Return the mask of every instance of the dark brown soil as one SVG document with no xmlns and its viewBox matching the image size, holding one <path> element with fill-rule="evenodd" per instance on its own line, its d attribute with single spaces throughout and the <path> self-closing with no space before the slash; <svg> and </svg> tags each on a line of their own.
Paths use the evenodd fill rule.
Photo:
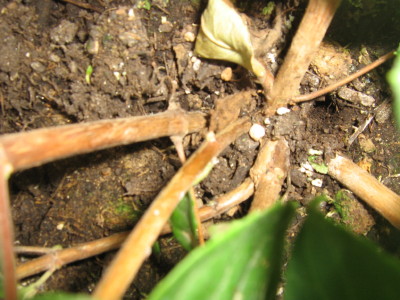
<svg viewBox="0 0 400 300">
<path fill-rule="evenodd" d="M 87 1 L 102 10 L 102 14 L 60 1 L 0 1 L 0 133 L 5 134 L 58 125 L 156 113 L 168 109 L 169 79 L 178 82 L 177 98 L 184 110 L 200 110 L 210 114 L 217 98 L 258 86 L 247 72 L 228 63 L 205 60 L 193 56 L 194 42 L 187 39 L 188 31 L 196 35 L 202 7 L 197 1 L 154 0 L 149 10 L 135 6 L 136 1 Z M 11 199 L 17 244 L 52 247 L 58 245 L 66 247 L 131 228 L 152 200 L 181 165 L 170 140 L 166 138 L 66 159 L 14 174 L 10 181 Z M 289 143 L 291 152 L 290 182 L 283 188 L 288 191 L 288 198 L 299 201 L 303 207 L 316 195 L 324 193 L 333 199 L 342 186 L 326 175 L 315 173 L 308 175 L 300 167 L 308 160 L 310 148 L 326 153 L 343 152 L 399 194 L 400 154 L 399 136 L 394 126 L 390 110 L 390 92 L 383 76 L 391 65 L 387 64 L 348 85 L 350 89 L 372 97 L 371 107 L 343 99 L 336 92 L 292 108 L 290 113 L 269 118 L 265 127 L 269 136 L 284 136 Z M 217 165 L 198 191 L 204 203 L 237 186 L 247 176 L 257 154 L 259 144 L 245 135 L 222 154 Z M 333 69 L 343 70 L 335 79 L 316 60 L 302 83 L 302 92 L 308 93 L 357 69 L 397 46 L 389 43 L 378 46 L 363 45 L 340 40 L 346 49 L 334 40 Z M 66 266 L 52 275 L 43 288 L 90 293 L 110 258 L 108 254 Z M 141 299 L 185 253 L 167 236 L 161 243 L 161 257 L 151 258 L 143 267 L 126 299 Z M 344 220 L 350 227 L 379 241 L 393 253 L 400 254 L 399 238 L 393 228 L 369 208 L 356 200 L 355 222 Z M 285 0 L 284 34 L 271 51 L 279 54 L 277 65 L 281 62 L 286 45 L 304 8 Z M 272 22 L 261 14 L 263 1 L 244 7 L 259 30 L 269 26 Z M 242 113 L 251 115 L 254 122 L 265 124 L 261 111 L 265 99 L 260 92 Z M 187 156 L 200 145 L 201 135 L 192 135 L 185 143 Z M 374 119 L 352 144 L 348 142 L 355 129 L 373 115 Z M 234 67 L 234 80 L 228 82 L 221 80 L 221 72 L 227 67 Z M 324 207 L 328 216 L 341 219 L 330 202 Z M 389 104 L 378 113 L 374 109 L 385 101 Z M 322 179 L 322 186 L 312 185 L 314 179 Z M 93 74 L 88 75 L 88 66 L 93 67 Z"/>
</svg>

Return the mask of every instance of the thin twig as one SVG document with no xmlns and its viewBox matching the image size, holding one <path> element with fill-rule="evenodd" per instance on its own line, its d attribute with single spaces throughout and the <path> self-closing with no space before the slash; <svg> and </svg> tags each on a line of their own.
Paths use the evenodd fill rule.
<svg viewBox="0 0 400 300">
<path fill-rule="evenodd" d="M 34 130 L 27 132 L 6 135 L 0 137 L 0 145 L 4 147 L 4 151 L 8 160 L 12 165 L 15 171 L 37 166 L 47 162 L 66 157 L 91 152 L 97 150 L 153 139 L 165 136 L 182 135 L 197 131 L 205 128 L 206 122 L 204 114 L 198 113 L 174 112 L 176 111 L 152 115 L 120 119 L 104 120 L 88 123 L 70 125 Z"/>
<path fill-rule="evenodd" d="M 287 100 L 288 103 L 296 103 L 308 101 L 314 99 L 323 95 L 329 93 L 342 86 L 352 81 L 377 67 L 390 59 L 394 56 L 394 51 L 392 51 L 382 56 L 372 63 L 366 66 L 360 70 L 337 82 L 319 90 L 305 95 L 296 96 Z"/>
<path fill-rule="evenodd" d="M 282 65 L 279 70 L 270 93 L 266 95 L 268 100 L 268 105 L 266 108 L 266 115 L 274 114 L 277 108 L 288 105 L 287 99 L 298 93 L 301 80 L 308 69 L 315 52 L 318 48 L 339 5 L 342 0 L 310 0 L 301 22 Z"/>
<path fill-rule="evenodd" d="M 172 212 L 180 200 L 193 184 L 205 167 L 225 148 L 241 134 L 249 130 L 250 122 L 242 119 L 227 128 L 216 136 L 209 136 L 205 142 L 189 159 L 176 174 L 169 183 L 160 193 L 132 231 L 98 284 L 94 292 L 93 296 L 98 299 L 103 300 L 121 299 L 123 295 L 145 259 L 151 254 L 151 248 L 158 237 L 164 225 L 168 220 Z"/>
<path fill-rule="evenodd" d="M 108 237 L 89 242 L 83 243 L 67 249 L 58 250 L 54 250 L 50 253 L 24 263 L 23 263 L 17 267 L 17 278 L 20 279 L 51 269 L 58 269 L 64 265 L 73 262 L 97 255 L 104 252 L 113 250 L 118 248 L 126 238 L 130 232 L 124 232 L 122 233 L 118 233 Z"/>
</svg>

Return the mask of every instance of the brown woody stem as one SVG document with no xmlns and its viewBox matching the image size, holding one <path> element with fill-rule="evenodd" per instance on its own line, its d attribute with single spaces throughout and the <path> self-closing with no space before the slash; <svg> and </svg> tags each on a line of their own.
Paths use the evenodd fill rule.
<svg viewBox="0 0 400 300">
<path fill-rule="evenodd" d="M 376 210 L 398 229 L 400 229 L 400 196 L 395 193 L 381 183 L 367 172 L 345 157 L 338 155 L 336 157 L 328 162 L 328 174 L 340 182 L 348 188 L 355 194 L 369 205 Z"/>
<path fill-rule="evenodd" d="M 6 157 L 3 149 L 0 144 L 0 272 L 4 275 L 3 283 L 5 295 L 5 299 L 13 300 L 17 300 L 17 292 L 15 270 L 15 262 L 13 248 L 14 239 L 13 234 L 13 229 L 11 213 L 9 201 L 8 183 L 8 179 L 12 171 L 12 167 Z"/>
<path fill-rule="evenodd" d="M 0 137 L 0 145 L 3 146 L 6 157 L 11 164 L 15 171 L 40 165 L 47 162 L 66 157 L 121 145 L 153 139 L 165 136 L 182 135 L 205 128 L 206 122 L 204 114 L 200 113 L 189 113 L 173 111 L 163 113 L 149 116 L 144 116 L 121 119 L 105 120 L 88 123 L 78 124 L 49 128 L 40 129 L 26 132 L 7 135 Z"/>
<path fill-rule="evenodd" d="M 310 0 L 304 16 L 294 37 L 283 64 L 280 69 L 275 79 L 271 93 L 267 96 L 268 100 L 267 114 L 274 114 L 277 108 L 288 105 L 288 99 L 298 93 L 300 83 L 310 64 L 312 59 L 322 40 L 341 1 L 339 0 Z"/>
</svg>

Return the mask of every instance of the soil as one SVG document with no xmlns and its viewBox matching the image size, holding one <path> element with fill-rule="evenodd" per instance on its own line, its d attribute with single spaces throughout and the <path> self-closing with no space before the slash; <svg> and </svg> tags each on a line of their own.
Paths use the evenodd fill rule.
<svg viewBox="0 0 400 300">
<path fill-rule="evenodd" d="M 0 133 L 5 134 L 52 126 L 104 119 L 153 114 L 167 109 L 170 79 L 178 82 L 176 96 L 181 107 L 189 111 L 196 110 L 211 114 L 218 98 L 251 88 L 260 89 L 248 72 L 229 63 L 196 58 L 193 54 L 194 43 L 190 36 L 196 36 L 203 3 L 186 0 L 153 0 L 149 9 L 141 8 L 147 1 L 87 1 L 103 13 L 59 1 L 0 1 Z M 17 244 L 51 247 L 59 244 L 63 247 L 100 238 L 132 227 L 145 209 L 181 165 L 171 141 L 166 138 L 73 157 L 14 174 L 10 181 L 11 200 Z M 391 64 L 386 64 L 347 85 L 347 89 L 336 91 L 313 101 L 292 107 L 289 113 L 265 119 L 261 113 L 265 101 L 261 92 L 255 95 L 242 113 L 250 115 L 255 123 L 264 124 L 269 137 L 283 136 L 289 143 L 291 154 L 290 180 L 284 188 L 288 198 L 297 201 L 304 207 L 316 195 L 323 193 L 334 199 L 343 187 L 328 176 L 314 172 L 308 173 L 303 169 L 312 149 L 328 153 L 341 152 L 366 169 L 399 194 L 400 142 L 391 113 L 391 96 L 384 77 Z M 302 83 L 301 92 L 308 93 L 351 73 L 397 46 L 388 37 L 377 44 L 357 42 L 336 33 L 345 30 L 339 24 L 335 24 Z M 257 154 L 259 143 L 244 135 L 221 155 L 219 162 L 197 191 L 204 203 L 238 186 L 247 176 Z M 368 235 L 394 254 L 400 255 L 399 233 L 373 210 L 353 197 L 349 208 L 351 219 L 345 219 L 329 201 L 322 207 L 327 216 L 341 221 L 359 234 Z M 53 274 L 42 289 L 90 293 L 113 253 L 65 266 Z M 147 260 L 126 296 L 127 299 L 141 299 L 186 254 L 169 236 L 161 239 L 161 255 Z M 284 1 L 282 35 L 270 50 L 269 60 L 273 69 L 280 64 L 291 36 L 305 8 L 295 1 Z M 250 5 L 237 4 L 250 16 L 254 26 L 260 30 L 272 25 L 273 16 L 262 16 L 263 1 L 255 1 Z M 185 140 L 185 151 L 189 156 L 199 145 L 203 136 L 196 134 Z M 375 117 L 357 139 L 350 144 L 350 136 L 371 116 Z M 220 74 L 228 67 L 233 68 L 233 80 L 223 81 Z M 246 212 L 246 204 L 233 217 L 242 217 Z M 320 186 L 315 179 L 323 181 Z"/>
</svg>

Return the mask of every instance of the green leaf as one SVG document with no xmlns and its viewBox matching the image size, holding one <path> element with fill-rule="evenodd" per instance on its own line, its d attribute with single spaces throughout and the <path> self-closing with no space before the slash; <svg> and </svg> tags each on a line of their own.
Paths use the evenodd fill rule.
<svg viewBox="0 0 400 300">
<path fill-rule="evenodd" d="M 394 112 L 396 120 L 398 125 L 400 125 L 400 59 L 399 55 L 400 51 L 400 45 L 399 48 L 396 52 L 397 57 L 395 59 L 392 69 L 388 72 L 387 77 L 387 79 L 391 87 L 393 93 L 394 99 Z"/>
<path fill-rule="evenodd" d="M 261 77 L 265 76 L 266 71 L 263 65 L 255 59 L 253 46 L 251 41 L 251 37 L 247 27 L 243 20 L 229 0 L 209 0 L 208 5 L 201 17 L 201 24 L 199 33 L 197 37 L 195 48 L 195 52 L 200 56 L 211 59 L 223 60 L 233 62 L 241 65 L 251 71 L 257 76 Z"/>
<path fill-rule="evenodd" d="M 86 70 L 85 75 L 85 81 L 88 83 L 86 84 L 91 84 L 91 76 L 93 72 L 93 66 L 91 65 L 89 65 Z"/>
<path fill-rule="evenodd" d="M 61 293 L 55 292 L 48 292 L 50 293 L 46 293 L 39 295 L 38 295 L 31 299 L 33 300 L 96 300 L 94 299 L 88 295 L 82 294 L 70 294 L 59 292 Z"/>
<path fill-rule="evenodd" d="M 323 162 L 321 157 L 317 155 L 313 155 L 308 157 L 308 160 L 315 171 L 321 174 L 327 174 L 328 172 L 328 166 Z"/>
<path fill-rule="evenodd" d="M 353 300 L 358 299 L 369 300 L 399 299 L 400 291 L 400 262 L 396 259 L 381 251 L 373 244 L 364 238 L 353 235 L 340 226 L 336 226 L 320 214 L 316 207 L 312 207 L 295 243 L 291 259 L 288 264 L 286 275 L 285 300 L 307 300 L 312 299 L 335 300 Z"/>
<path fill-rule="evenodd" d="M 194 199 L 190 195 L 190 193 L 186 193 L 175 209 L 170 219 L 173 234 L 178 241 L 186 250 L 190 251 L 198 245 L 198 225 L 196 221 L 194 209 Z"/>
<path fill-rule="evenodd" d="M 216 236 L 203 246 L 195 249 L 154 289 L 148 299 L 152 300 L 171 299 L 205 299 L 210 300 L 253 299 L 275 299 L 277 286 L 281 267 L 285 232 L 294 212 L 294 206 L 278 204 L 266 212 L 254 213 L 240 220 L 233 222 L 228 230 Z"/>
</svg>

